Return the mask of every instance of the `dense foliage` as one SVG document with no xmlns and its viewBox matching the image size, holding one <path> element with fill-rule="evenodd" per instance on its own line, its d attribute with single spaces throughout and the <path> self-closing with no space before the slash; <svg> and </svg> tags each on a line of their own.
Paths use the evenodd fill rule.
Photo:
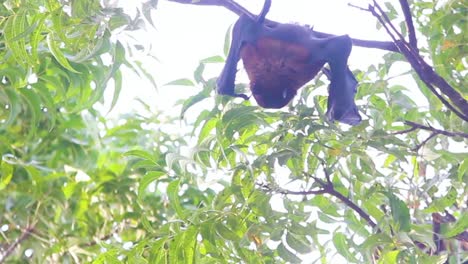
<svg viewBox="0 0 468 264">
<path fill-rule="evenodd" d="M 0 220 L 0 263 L 121 263 L 268 263 L 285 262 L 328 263 L 345 260 L 350 263 L 460 263 L 468 260 L 468 220 L 467 205 L 468 157 L 467 153 L 468 123 L 445 106 L 424 84 L 414 69 L 410 70 L 403 55 L 396 52 L 385 53 L 383 62 L 356 73 L 360 83 L 357 99 L 359 110 L 367 117 L 359 126 L 351 127 L 325 121 L 327 80 L 321 75 L 301 90 L 299 98 L 282 110 L 268 111 L 241 100 L 214 96 L 215 76 L 205 76 L 205 64 L 219 62 L 220 55 L 203 60 L 191 79 L 176 80 L 169 85 L 186 85 L 200 93 L 181 102 L 182 118 L 189 109 L 197 118 L 189 121 L 190 134 L 179 128 L 180 119 L 142 102 L 142 112 L 130 112 L 115 119 L 107 118 L 95 105 L 102 103 L 105 89 L 113 90 L 110 106 L 115 105 L 122 87 L 122 64 L 151 79 L 139 62 L 128 55 L 139 46 L 128 45 L 118 37 L 152 22 L 149 13 L 154 1 L 143 4 L 141 15 L 131 18 L 120 9 L 91 0 L 65 1 L 54 0 L 32 1 L 8 0 L 0 6 Z M 418 38 L 419 54 L 459 93 L 467 99 L 466 6 L 460 1 L 447 1 L 443 4 L 416 0 L 411 7 Z M 386 12 L 391 22 L 407 34 L 405 19 L 398 6 L 386 3 Z"/>
</svg>

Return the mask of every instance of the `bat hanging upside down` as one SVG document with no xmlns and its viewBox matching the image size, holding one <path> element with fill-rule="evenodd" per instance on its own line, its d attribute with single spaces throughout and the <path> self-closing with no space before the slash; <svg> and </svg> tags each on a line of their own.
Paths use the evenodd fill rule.
<svg viewBox="0 0 468 264">
<path fill-rule="evenodd" d="M 244 15 L 240 16 L 233 28 L 231 47 L 223 70 L 217 81 L 217 92 L 222 95 L 228 95 L 248 99 L 247 95 L 235 93 L 235 81 L 237 70 L 237 63 L 241 57 L 250 81 L 250 88 L 255 99 L 260 106 L 266 108 L 281 108 L 290 102 L 300 88 L 316 76 L 326 62 L 331 69 L 324 71 L 330 80 L 327 116 L 330 121 L 337 121 L 351 125 L 360 124 L 361 118 L 354 101 L 354 97 L 357 90 L 357 82 L 347 65 L 347 61 L 352 47 L 351 39 L 347 35 L 324 38 L 320 38 L 310 27 L 293 24 L 286 24 L 264 20 L 271 4 L 271 0 L 266 0 L 261 14 L 255 18 Z"/>
</svg>

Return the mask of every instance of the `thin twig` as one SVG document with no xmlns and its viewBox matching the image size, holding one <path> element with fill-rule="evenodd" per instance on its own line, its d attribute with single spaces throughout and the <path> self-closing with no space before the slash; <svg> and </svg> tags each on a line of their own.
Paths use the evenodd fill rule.
<svg viewBox="0 0 468 264">
<path fill-rule="evenodd" d="M 18 239 L 10 245 L 7 248 L 3 254 L 4 255 L 0 255 L 0 264 L 5 263 L 6 260 L 22 242 L 26 240 L 34 231 L 35 227 L 34 226 L 30 226 L 23 230 L 23 231 Z"/>
<path fill-rule="evenodd" d="M 325 190 L 327 190 L 327 193 L 339 199 L 340 200 L 357 213 L 374 229 L 377 227 L 376 223 L 371 219 L 369 214 L 368 214 L 361 208 L 347 197 L 346 197 L 336 190 L 331 180 L 331 176 L 329 172 L 326 168 L 327 167 L 323 166 L 323 169 L 327 183 L 325 183 L 322 181 L 318 181 L 319 185 L 320 183 L 324 189 Z"/>
<path fill-rule="evenodd" d="M 169 0 L 169 1 L 183 4 L 204 5 L 222 6 L 233 12 L 239 16 L 244 15 L 246 15 L 254 19 L 256 16 L 251 13 L 243 7 L 235 2 L 231 0 L 201 0 L 197 1 L 189 0 Z"/>
<path fill-rule="evenodd" d="M 362 11 L 364 11 L 368 12 L 369 10 L 370 9 L 366 8 L 350 3 L 348 3 L 348 6 L 358 9 Z"/>
<path fill-rule="evenodd" d="M 396 135 L 409 133 L 414 131 L 418 129 L 415 127 L 411 127 L 411 128 L 395 132 L 391 133 L 391 135 Z"/>
<path fill-rule="evenodd" d="M 305 173 L 304 174 L 313 179 L 323 188 L 319 190 L 299 191 L 292 191 L 284 189 L 277 187 L 273 187 L 267 184 L 259 184 L 259 186 L 268 191 L 274 192 L 286 195 L 301 195 L 324 194 L 328 194 L 333 196 L 337 198 L 353 210 L 362 218 L 368 223 L 368 225 L 380 232 L 380 230 L 375 222 L 371 218 L 369 214 L 368 214 L 356 204 L 347 197 L 343 195 L 335 189 L 330 176 L 328 170 L 324 167 L 326 181 L 320 179 L 312 175 Z"/>
<path fill-rule="evenodd" d="M 80 249 L 82 247 L 89 247 L 97 245 L 98 242 L 101 241 L 105 241 L 111 238 L 116 233 L 115 231 L 111 233 L 97 239 L 89 242 L 84 243 L 79 245 Z"/>
<path fill-rule="evenodd" d="M 281 188 L 276 186 L 274 187 L 268 184 L 264 183 L 262 184 L 258 184 L 258 186 L 265 190 L 265 191 L 277 193 L 285 195 L 315 195 L 327 193 L 325 190 L 317 190 L 297 191 L 293 191 Z"/>
<path fill-rule="evenodd" d="M 412 132 L 418 129 L 423 130 L 425 130 L 431 132 L 429 136 L 424 140 L 413 148 L 414 151 L 417 151 L 422 147 L 430 140 L 436 136 L 440 135 L 444 135 L 448 137 L 458 137 L 467 138 L 468 140 L 468 133 L 458 132 L 452 132 L 435 128 L 431 126 L 420 124 L 410 121 L 403 122 L 411 128 L 391 133 L 391 135 L 396 135 L 408 133 Z"/>
<path fill-rule="evenodd" d="M 369 214 L 368 214 L 356 204 L 347 197 L 346 197 L 339 192 L 333 188 L 327 193 L 329 194 L 336 197 L 357 213 L 358 213 L 361 218 L 363 218 L 374 230 L 377 226 L 377 224 L 371 219 Z M 379 230 L 378 227 L 377 230 Z"/>
<path fill-rule="evenodd" d="M 437 136 L 437 133 L 431 133 L 427 138 L 413 148 L 413 150 L 417 152 L 422 147 L 431 139 L 436 136 Z"/>
<path fill-rule="evenodd" d="M 444 135 L 450 137 L 460 137 L 467 138 L 468 140 L 468 133 L 458 132 L 452 132 L 444 130 L 434 128 L 430 126 L 420 124 L 410 121 L 405 121 L 404 123 L 414 128 L 430 131 L 438 135 L 439 134 Z"/>
<path fill-rule="evenodd" d="M 376 7 L 379 11 L 382 18 L 383 17 L 385 21 L 384 25 L 385 24 L 388 24 L 391 28 L 396 35 L 397 33 L 398 38 L 406 43 L 406 41 L 404 41 L 404 37 L 403 36 L 397 29 L 393 24 L 390 19 L 379 4 L 378 4 L 376 0 L 374 0 L 373 3 L 374 3 L 373 8 L 369 8 L 372 10 Z M 376 13 L 375 11 L 374 9 L 374 13 Z"/>
</svg>

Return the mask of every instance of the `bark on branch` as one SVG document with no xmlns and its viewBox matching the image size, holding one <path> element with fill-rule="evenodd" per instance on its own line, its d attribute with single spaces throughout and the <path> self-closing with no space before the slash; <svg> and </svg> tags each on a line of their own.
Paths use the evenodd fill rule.
<svg viewBox="0 0 468 264">
<path fill-rule="evenodd" d="M 34 232 L 35 228 L 34 226 L 30 226 L 23 230 L 23 231 L 18 239 L 6 247 L 6 249 L 0 256 L 0 264 L 5 263 L 7 259 L 15 250 L 20 244 L 30 237 L 30 235 Z"/>
<path fill-rule="evenodd" d="M 256 16 L 240 5 L 235 2 L 231 0 L 201 0 L 197 1 L 193 0 L 168 0 L 171 2 L 175 2 L 183 4 L 204 5 L 218 6 L 226 8 L 234 13 L 238 15 L 246 15 L 254 19 Z M 352 38 L 353 45 L 366 48 L 372 48 L 384 50 L 388 51 L 399 52 L 398 48 L 393 42 L 385 41 L 381 41 L 367 40 Z M 315 31 L 319 36 L 326 37 L 335 36 L 335 35 L 327 33 Z M 270 20 L 265 20 L 268 22 L 273 22 Z"/>
<path fill-rule="evenodd" d="M 444 79 L 434 71 L 434 70 L 421 56 L 418 49 L 417 49 L 415 40 L 411 41 L 412 38 L 415 38 L 415 33 L 409 31 L 414 31 L 414 28 L 411 16 L 409 14 L 409 6 L 407 2 L 403 0 L 401 0 L 403 12 L 405 13 L 406 24 L 410 27 L 408 30 L 410 33 L 410 42 L 408 43 L 393 24 L 380 5 L 375 1 L 366 8 L 359 8 L 359 9 L 370 12 L 375 17 L 376 17 L 392 39 L 399 50 L 405 57 L 422 81 L 431 91 L 447 108 L 453 112 L 463 120 L 468 122 L 468 101 Z"/>
<path fill-rule="evenodd" d="M 261 184 L 260 187 L 267 191 L 278 193 L 286 195 L 317 195 L 328 194 L 338 199 L 345 204 L 359 215 L 363 219 L 367 222 L 370 227 L 380 233 L 380 229 L 378 228 L 376 223 L 372 220 L 371 216 L 367 213 L 360 207 L 350 199 L 339 192 L 335 189 L 330 177 L 329 171 L 324 168 L 325 178 L 326 176 L 326 181 L 322 180 L 315 176 L 305 173 L 309 177 L 313 178 L 320 186 L 321 188 L 317 190 L 298 191 L 294 191 L 288 190 L 278 187 L 273 187 L 267 184 Z"/>
</svg>

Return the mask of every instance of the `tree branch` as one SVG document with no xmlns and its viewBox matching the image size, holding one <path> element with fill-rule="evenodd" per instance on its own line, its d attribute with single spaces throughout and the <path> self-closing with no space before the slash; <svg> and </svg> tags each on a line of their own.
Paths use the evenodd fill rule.
<svg viewBox="0 0 468 264">
<path fill-rule="evenodd" d="M 98 242 L 101 241 L 105 241 L 111 238 L 117 232 L 113 232 L 104 236 L 89 242 L 85 243 L 79 245 L 79 247 L 89 247 L 97 245 Z"/>
<path fill-rule="evenodd" d="M 417 49 L 417 42 L 415 30 L 413 22 L 412 15 L 410 9 L 409 4 L 407 0 L 399 0 L 400 2 L 405 19 L 406 23 L 408 29 L 409 43 L 413 48 Z"/>
<path fill-rule="evenodd" d="M 435 72 L 433 68 L 421 57 L 418 50 L 407 42 L 398 30 L 397 30 L 379 4 L 374 0 L 373 5 L 369 5 L 368 9 L 360 8 L 358 9 L 370 12 L 373 16 L 377 18 L 397 46 L 399 50 L 406 58 L 412 67 L 421 79 L 431 91 L 447 108 L 453 112 L 463 120 L 468 121 L 468 101 L 464 99 L 462 95 L 451 86 L 448 82 Z M 449 98 L 455 106 L 454 106 L 442 95 L 443 94 Z M 435 87 L 439 88 L 442 93 L 441 95 Z M 376 9 L 380 12 L 378 13 L 375 9 Z"/>
<path fill-rule="evenodd" d="M 264 183 L 262 184 L 258 184 L 258 186 L 266 191 L 271 192 L 277 193 L 285 195 L 315 195 L 327 193 L 326 190 L 318 190 L 298 191 L 293 191 L 281 188 L 277 186 L 274 186 L 274 187 L 268 184 Z"/>
<path fill-rule="evenodd" d="M 194 2 L 194 0 L 168 0 L 171 2 L 175 2 L 183 4 L 204 5 L 208 5 L 224 7 L 229 10 L 238 15 L 238 16 L 245 15 L 255 19 L 256 15 L 253 14 L 243 7 L 235 2 L 231 0 L 201 0 Z M 366 48 L 374 48 L 389 51 L 396 52 L 400 52 L 396 45 L 392 42 L 386 41 L 379 41 L 358 39 L 352 38 L 353 45 Z M 319 37 L 331 37 L 336 35 L 322 32 L 314 31 Z M 278 22 L 266 19 L 265 22 L 272 24 L 278 24 Z"/>
<path fill-rule="evenodd" d="M 337 191 L 333 188 L 327 193 L 329 194 L 336 197 L 344 203 L 349 207 L 359 214 L 359 216 L 365 220 L 372 228 L 376 228 L 377 226 L 375 222 L 371 219 L 369 214 L 368 214 L 356 204 L 347 197 L 346 197 Z"/>
<path fill-rule="evenodd" d="M 458 132 L 452 132 L 444 130 L 433 128 L 432 126 L 419 124 L 411 121 L 405 121 L 404 123 L 409 126 L 410 126 L 410 128 L 392 133 L 390 134 L 395 135 L 404 134 L 412 132 L 418 129 L 423 130 L 429 131 L 431 132 L 429 136 L 424 140 L 413 148 L 413 150 L 417 151 L 423 146 L 430 140 L 436 136 L 439 135 L 444 135 L 448 137 L 460 137 L 468 139 L 468 133 Z"/>
<path fill-rule="evenodd" d="M 331 180 L 331 176 L 325 166 L 323 168 L 326 180 L 326 182 L 323 181 L 311 175 L 309 175 L 317 181 L 327 193 L 337 198 L 353 210 L 370 225 L 373 229 L 377 228 L 377 229 L 380 233 L 380 229 L 378 228 L 376 223 L 371 219 L 369 214 L 368 214 L 356 204 L 347 197 L 346 197 L 336 190 Z"/>
<path fill-rule="evenodd" d="M 390 134 L 393 135 L 397 135 L 404 134 L 417 130 L 417 128 L 415 127 L 411 127 L 411 128 L 399 131 L 392 133 Z"/>
<path fill-rule="evenodd" d="M 4 255 L 0 255 L 0 264 L 5 263 L 7 258 L 11 255 L 18 246 L 24 241 L 34 232 L 35 228 L 34 226 L 30 226 L 23 230 L 23 231 L 18 239 L 10 245 L 7 248 L 3 254 Z"/>
<path fill-rule="evenodd" d="M 246 15 L 252 18 L 256 18 L 256 16 L 251 13 L 246 9 L 232 0 L 180 0 L 168 0 L 171 2 L 175 2 L 183 4 L 202 5 L 222 6 L 233 12 L 239 16 L 244 15 Z"/>
<path fill-rule="evenodd" d="M 430 126 L 420 124 L 410 121 L 405 121 L 404 123 L 407 125 L 413 127 L 411 128 L 426 130 L 436 134 L 437 135 L 441 134 L 449 137 L 462 137 L 468 139 L 468 133 L 458 132 L 452 132 L 444 130 L 434 128 Z"/>
<path fill-rule="evenodd" d="M 420 143 L 415 146 L 412 150 L 413 150 L 417 152 L 418 152 L 420 148 L 424 146 L 427 142 L 437 135 L 436 133 L 431 133 L 429 136 Z"/>
<path fill-rule="evenodd" d="M 440 232 L 441 228 L 441 224 L 452 223 L 456 222 L 457 220 L 455 217 L 445 210 L 445 215 L 438 213 L 432 213 L 433 231 L 434 231 L 433 238 L 434 242 L 437 247 L 435 254 L 439 254 L 441 251 L 446 250 L 445 246 L 446 240 L 445 242 L 442 235 Z M 462 231 L 455 236 L 446 238 L 445 240 L 454 238 L 462 243 L 462 249 L 465 251 L 464 244 L 468 243 L 468 231 Z"/>
<path fill-rule="evenodd" d="M 320 179 L 307 173 L 304 174 L 312 178 L 323 188 L 319 190 L 299 191 L 292 191 L 280 188 L 281 187 L 273 187 L 267 184 L 259 184 L 259 186 L 268 191 L 282 194 L 287 195 L 307 195 L 328 194 L 337 198 L 353 210 L 362 218 L 368 223 L 368 225 L 380 232 L 380 230 L 375 222 L 371 218 L 369 214 L 368 214 L 356 204 L 347 197 L 343 195 L 335 189 L 328 172 L 324 166 L 324 170 L 326 181 Z"/>
</svg>

